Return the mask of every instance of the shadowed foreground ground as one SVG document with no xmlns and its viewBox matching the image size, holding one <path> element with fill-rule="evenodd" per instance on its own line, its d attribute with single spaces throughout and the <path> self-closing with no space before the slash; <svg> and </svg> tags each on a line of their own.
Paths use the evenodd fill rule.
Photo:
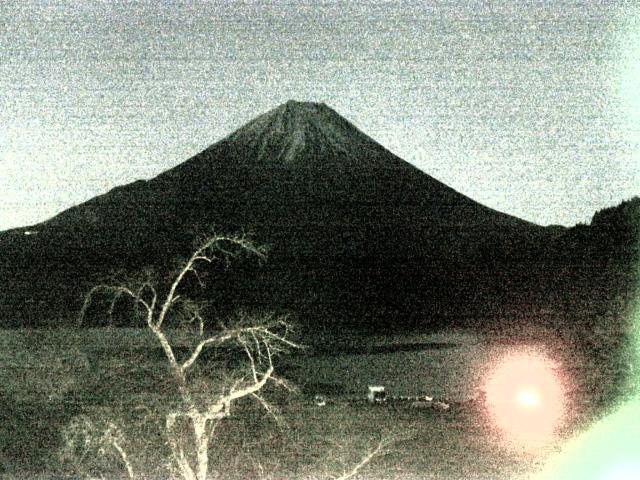
<svg viewBox="0 0 640 480">
<path fill-rule="evenodd" d="M 362 471 L 361 478 L 499 479 L 524 478 L 539 470 L 547 459 L 572 432 L 580 429 L 597 408 L 587 393 L 599 378 L 590 374 L 583 358 L 568 356 L 561 361 L 571 380 L 570 417 L 557 437 L 534 451 L 505 441 L 500 431 L 494 427 L 482 400 L 482 382 L 487 369 L 503 350 L 515 348 L 507 342 L 489 344 L 484 338 L 466 333 L 446 333 L 430 335 L 370 338 L 366 345 L 344 338 L 331 355 L 327 348 L 304 352 L 282 361 L 280 371 L 301 386 L 296 395 L 272 389 L 266 394 L 279 409 L 279 423 L 253 402 L 240 403 L 234 417 L 220 424 L 211 449 L 211 471 L 225 478 L 332 478 L 350 468 L 382 439 L 394 439 L 387 455 L 377 458 Z M 122 426 L 135 470 L 150 478 L 167 476 L 168 452 L 156 410 L 173 397 L 171 387 L 163 376 L 163 360 L 144 330 L 106 329 L 83 330 L 60 329 L 56 330 L 4 330 L 0 338 L 0 391 L 3 407 L 0 420 L 0 466 L 7 477 L 77 476 L 77 470 L 60 456 L 62 430 L 81 413 L 91 418 L 114 418 Z M 450 402 L 450 412 L 411 409 L 406 403 L 372 407 L 364 401 L 367 384 L 374 382 L 385 384 L 391 394 L 404 395 L 429 394 Z M 123 476 L 125 472 L 115 456 L 97 460 L 94 466 L 109 478 Z M 327 394 L 328 404 L 319 408 L 312 400 L 315 393 Z"/>
</svg>

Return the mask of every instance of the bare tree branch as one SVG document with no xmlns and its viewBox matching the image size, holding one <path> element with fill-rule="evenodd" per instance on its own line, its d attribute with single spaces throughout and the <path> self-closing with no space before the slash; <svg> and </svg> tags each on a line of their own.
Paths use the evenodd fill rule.
<svg viewBox="0 0 640 480">
<path fill-rule="evenodd" d="M 249 349 L 244 341 L 240 340 L 244 349 L 246 354 L 250 361 L 250 367 L 251 369 L 254 382 L 258 382 L 258 377 L 254 358 Z"/>
<path fill-rule="evenodd" d="M 210 252 L 213 247 L 216 247 L 227 255 L 232 257 L 232 253 L 222 249 L 220 245 L 225 242 L 237 245 L 241 248 L 262 258 L 264 257 L 264 253 L 244 236 L 240 237 L 219 235 L 216 235 L 203 242 L 201 246 L 197 248 L 179 271 L 171 285 L 169 291 L 163 304 L 157 320 L 157 326 L 160 327 L 164 321 L 167 313 L 173 302 L 177 288 L 182 282 L 185 276 L 189 272 L 195 272 L 195 264 L 202 261 L 210 263 L 217 258 Z"/>
<path fill-rule="evenodd" d="M 271 365 L 261 376 L 259 380 L 241 389 L 232 391 L 228 394 L 222 397 L 215 403 L 209 407 L 209 412 L 214 415 L 219 412 L 229 408 L 229 405 L 236 400 L 252 394 L 262 389 L 269 379 L 274 371 L 274 367 Z"/>
<path fill-rule="evenodd" d="M 199 342 L 196 346 L 187 360 L 183 362 L 180 369 L 183 374 L 187 370 L 195 363 L 205 347 L 208 345 L 213 344 L 219 345 L 235 337 L 233 334 L 225 334 L 227 335 L 222 335 L 210 337 Z"/>
<path fill-rule="evenodd" d="M 360 470 L 365 466 L 371 462 L 375 457 L 385 455 L 388 453 L 387 448 L 396 440 L 392 438 L 381 439 L 377 446 L 365 454 L 359 463 L 355 465 L 352 469 L 344 473 L 340 476 L 334 478 L 334 480 L 347 480 L 357 475 Z"/>
<path fill-rule="evenodd" d="M 126 452 L 120 444 L 118 436 L 119 430 L 115 424 L 111 423 L 110 422 L 108 431 L 105 434 L 106 439 L 107 439 L 118 453 L 121 459 L 124 464 L 128 474 L 129 478 L 132 480 L 135 478 L 134 472 L 130 461 Z"/>
<path fill-rule="evenodd" d="M 277 412 L 275 407 L 269 403 L 261 396 L 257 393 L 253 393 L 252 395 L 261 405 L 268 414 L 274 419 L 277 424 L 282 424 L 282 418 Z"/>
<path fill-rule="evenodd" d="M 130 288 L 124 286 L 96 285 L 87 294 L 79 315 L 79 324 L 81 325 L 96 293 L 101 292 L 109 293 L 113 296 L 110 304 L 109 315 L 111 315 L 116 302 L 122 295 L 126 295 L 130 297 L 137 303 L 143 306 L 149 313 L 153 310 L 150 305 L 140 297 L 135 294 Z"/>
</svg>

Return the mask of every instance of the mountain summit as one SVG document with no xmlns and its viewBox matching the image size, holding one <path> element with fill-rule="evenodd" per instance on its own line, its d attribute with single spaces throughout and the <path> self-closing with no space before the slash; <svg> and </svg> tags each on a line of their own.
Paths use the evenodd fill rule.
<svg viewBox="0 0 640 480">
<path fill-rule="evenodd" d="M 483 289 L 477 282 L 507 259 L 524 253 L 529 240 L 546 235 L 545 229 L 478 204 L 392 154 L 325 104 L 290 101 L 260 116 L 192 158 L 150 180 L 125 185 L 68 210 L 39 225 L 29 227 L 36 235 L 25 235 L 22 228 L 0 234 L 0 279 L 11 278 L 12 272 L 20 272 L 26 283 L 5 295 L 1 303 L 14 312 L 21 301 L 55 303 L 64 308 L 77 304 L 85 289 L 111 269 L 133 271 L 151 266 L 160 271 L 189 249 L 193 231 L 213 227 L 220 232 L 252 231 L 257 242 L 270 246 L 270 261 L 259 273 L 249 269 L 233 278 L 243 278 L 244 286 L 232 291 L 232 278 L 221 289 L 239 305 L 247 303 L 271 309 L 286 309 L 304 314 L 315 322 L 340 321 L 373 324 L 429 320 L 435 311 L 459 301 L 463 305 L 474 281 L 473 296 Z"/>
<path fill-rule="evenodd" d="M 254 150 L 258 155 L 256 160 L 276 163 L 281 162 L 287 164 L 307 158 L 311 152 L 317 161 L 327 155 L 345 154 L 343 160 L 348 159 L 354 161 L 366 159 L 380 153 L 380 146 L 374 142 L 332 109 L 324 104 L 305 102 L 297 102 L 292 100 L 262 115 L 230 135 L 226 141 Z M 355 150 L 359 150 L 356 156 L 350 154 Z"/>
</svg>

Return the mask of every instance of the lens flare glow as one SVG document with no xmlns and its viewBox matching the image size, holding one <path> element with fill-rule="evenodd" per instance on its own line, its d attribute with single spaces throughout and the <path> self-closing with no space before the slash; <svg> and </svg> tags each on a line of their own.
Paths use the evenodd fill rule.
<svg viewBox="0 0 640 480">
<path fill-rule="evenodd" d="M 640 397 L 632 400 L 615 412 L 597 422 L 587 431 L 575 437 L 564 445 L 560 453 L 552 458 L 536 478 L 540 480 L 635 480 L 640 479 Z"/>
<path fill-rule="evenodd" d="M 586 431 L 578 435 L 564 445 L 559 453 L 551 459 L 536 478 L 540 480 L 630 480 L 640 479 L 640 390 L 635 396 L 629 399 L 615 411 L 595 423 Z M 635 352 L 634 365 L 638 365 L 640 348 L 640 299 L 636 299 L 635 311 L 631 320 L 633 324 L 631 331 L 635 336 Z M 639 384 L 637 377 L 633 383 Z"/>
<path fill-rule="evenodd" d="M 638 480 L 640 477 L 640 464 L 635 464 L 631 463 L 623 464 L 618 465 L 614 466 L 611 471 L 607 472 L 603 480 Z"/>
<path fill-rule="evenodd" d="M 524 349 L 507 355 L 501 359 L 493 369 L 485 382 L 486 400 L 488 409 L 495 424 L 503 433 L 508 441 L 515 441 L 518 446 L 539 446 L 549 440 L 560 423 L 563 415 L 563 388 L 556 372 L 557 366 L 542 353 Z"/>
</svg>

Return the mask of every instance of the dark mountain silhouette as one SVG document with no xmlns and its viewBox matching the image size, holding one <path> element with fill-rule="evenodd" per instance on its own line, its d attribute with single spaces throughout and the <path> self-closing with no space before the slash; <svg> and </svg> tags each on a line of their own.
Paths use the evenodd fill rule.
<svg viewBox="0 0 640 480">
<path fill-rule="evenodd" d="M 221 314 L 239 306 L 293 311 L 308 328 L 341 325 L 378 328 L 429 327 L 499 317 L 504 307 L 546 298 L 545 286 L 555 264 L 562 258 L 570 231 L 561 227 L 541 227 L 486 207 L 453 190 L 389 152 L 328 107 L 322 104 L 289 102 L 261 116 L 194 157 L 152 179 L 120 187 L 63 212 L 42 224 L 0 233 L 0 279 L 6 287 L 0 297 L 0 308 L 5 324 L 37 324 L 68 321 L 77 311 L 89 287 L 113 270 L 135 271 L 152 266 L 161 276 L 192 244 L 194 232 L 212 226 L 221 233 L 251 232 L 257 242 L 270 247 L 268 264 L 260 266 L 249 260 L 240 261 L 229 270 L 217 271 L 206 290 Z"/>
</svg>

